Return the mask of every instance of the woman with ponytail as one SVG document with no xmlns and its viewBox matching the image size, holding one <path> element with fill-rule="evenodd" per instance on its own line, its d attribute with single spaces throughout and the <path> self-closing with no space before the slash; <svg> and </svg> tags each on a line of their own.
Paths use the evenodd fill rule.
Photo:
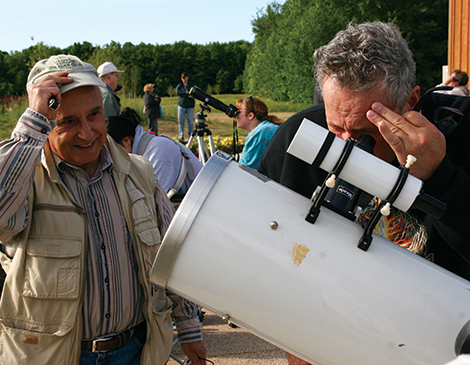
<svg viewBox="0 0 470 365">
<path fill-rule="evenodd" d="M 239 110 L 237 117 L 237 126 L 248 131 L 248 133 L 239 163 L 247 166 L 256 169 L 262 156 L 275 132 L 277 131 L 278 127 L 283 121 L 274 115 L 268 115 L 268 109 L 266 104 L 261 99 L 250 96 L 238 100 L 236 105 Z"/>
</svg>

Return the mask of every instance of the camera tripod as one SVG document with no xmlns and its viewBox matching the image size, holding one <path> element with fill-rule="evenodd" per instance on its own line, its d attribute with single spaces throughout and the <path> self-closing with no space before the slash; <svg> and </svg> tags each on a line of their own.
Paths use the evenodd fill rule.
<svg viewBox="0 0 470 365">
<path fill-rule="evenodd" d="M 200 104 L 202 110 L 198 112 L 196 118 L 196 127 L 191 133 L 190 139 L 187 144 L 187 147 L 190 148 L 193 140 L 195 136 L 197 136 L 199 160 L 204 164 L 205 164 L 215 151 L 214 143 L 213 142 L 212 133 L 207 127 L 206 121 L 204 111 L 210 112 L 211 109 L 205 104 Z M 205 133 L 208 137 L 210 150 L 209 152 L 204 140 Z"/>
</svg>

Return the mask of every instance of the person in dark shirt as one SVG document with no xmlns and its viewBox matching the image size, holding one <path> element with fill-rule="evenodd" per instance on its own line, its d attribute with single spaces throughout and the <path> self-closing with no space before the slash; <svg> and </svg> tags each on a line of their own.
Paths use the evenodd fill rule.
<svg viewBox="0 0 470 365">
<path fill-rule="evenodd" d="M 374 155 L 395 166 L 404 165 L 409 154 L 418 158 L 410 170 L 410 174 L 422 180 L 425 192 L 446 204 L 447 209 L 440 219 L 414 209 L 406 213 L 420 221 L 426 229 L 427 240 L 424 257 L 444 268 L 470 281 L 470 232 L 465 207 L 469 204 L 470 165 L 464 156 L 469 156 L 468 123 L 462 123 L 453 131 L 445 136 L 425 115 L 414 110 L 419 98 L 420 87 L 415 84 L 416 66 L 411 52 L 396 25 L 376 22 L 349 26 L 344 30 L 339 32 L 331 42 L 314 52 L 316 82 L 321 88 L 324 105 L 318 105 L 300 112 L 283 123 L 273 137 L 258 166 L 258 171 L 310 199 L 317 186 L 322 184 L 327 173 L 290 155 L 286 151 L 304 118 L 327 128 L 337 136 L 345 140 L 351 137 L 357 140 L 365 133 L 375 138 Z M 291 364 L 302 361 L 290 355 L 289 360 Z"/>
<path fill-rule="evenodd" d="M 146 84 L 143 89 L 144 91 L 144 95 L 145 115 L 147 116 L 149 123 L 149 133 L 153 134 L 158 135 L 158 119 L 160 116 L 161 107 L 160 105 L 161 101 L 160 97 L 154 95 L 154 84 Z"/>
<path fill-rule="evenodd" d="M 184 132 L 185 118 L 187 118 L 188 124 L 188 138 L 190 138 L 193 128 L 194 114 L 195 100 L 191 97 L 189 93 L 194 84 L 189 82 L 189 77 L 187 73 L 183 72 L 181 75 L 181 80 L 182 82 L 178 84 L 176 88 L 176 92 L 178 96 L 178 102 L 177 100 L 178 108 L 179 136 L 181 142 L 184 142 Z"/>
</svg>

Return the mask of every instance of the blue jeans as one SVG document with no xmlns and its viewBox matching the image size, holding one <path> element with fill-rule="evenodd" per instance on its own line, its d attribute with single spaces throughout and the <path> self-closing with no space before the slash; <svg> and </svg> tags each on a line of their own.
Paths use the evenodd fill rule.
<svg viewBox="0 0 470 365">
<path fill-rule="evenodd" d="M 188 138 L 190 137 L 193 129 L 194 112 L 194 108 L 185 108 L 178 106 L 178 110 L 179 132 L 179 137 L 184 140 L 184 134 L 185 116 L 187 116 L 188 124 Z"/>
<path fill-rule="evenodd" d="M 134 336 L 127 341 L 124 345 L 117 349 L 107 352 L 100 352 L 94 353 L 89 350 L 82 350 L 81 352 L 80 365 L 139 365 L 143 347 L 143 344 Z"/>
</svg>

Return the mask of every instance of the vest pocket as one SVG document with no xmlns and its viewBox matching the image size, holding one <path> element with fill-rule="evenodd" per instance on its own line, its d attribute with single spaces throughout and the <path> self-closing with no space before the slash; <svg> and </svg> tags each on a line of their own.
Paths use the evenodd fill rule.
<svg viewBox="0 0 470 365">
<path fill-rule="evenodd" d="M 60 299 L 77 299 L 79 295 L 80 271 L 80 258 L 81 238 L 49 236 L 31 236 L 28 242 L 26 251 L 25 278 L 23 290 L 23 296 L 35 298 Z"/>
<path fill-rule="evenodd" d="M 152 309 L 153 319 L 156 324 L 156 329 L 155 326 L 150 336 L 154 345 L 157 350 L 152 359 L 154 364 L 162 364 L 167 361 L 172 347 L 173 337 L 173 326 L 171 318 L 171 312 L 173 304 L 172 300 L 168 297 L 164 291 L 159 290 L 158 289 L 152 298 L 153 302 Z"/>
<path fill-rule="evenodd" d="M 46 333 L 40 333 L 33 330 L 21 329 L 20 328 L 40 327 L 37 329 L 43 329 L 41 325 L 16 320 L 12 323 L 8 320 L 3 319 L 1 328 L 0 339 L 1 346 L 0 351 L 0 362 L 3 364 L 49 364 L 52 358 L 56 364 L 63 364 L 67 363 L 71 356 L 73 341 L 72 336 L 69 335 L 73 327 L 61 325 L 51 329 L 49 324 Z"/>
<path fill-rule="evenodd" d="M 161 237 L 157 221 L 151 213 L 150 209 L 145 203 L 145 196 L 138 190 L 132 190 L 128 191 L 131 202 L 131 209 L 134 228 L 135 233 L 143 244 L 142 247 L 143 256 L 145 261 L 147 275 L 149 273 L 153 264 L 153 261 L 160 246 L 161 241 Z"/>
</svg>

